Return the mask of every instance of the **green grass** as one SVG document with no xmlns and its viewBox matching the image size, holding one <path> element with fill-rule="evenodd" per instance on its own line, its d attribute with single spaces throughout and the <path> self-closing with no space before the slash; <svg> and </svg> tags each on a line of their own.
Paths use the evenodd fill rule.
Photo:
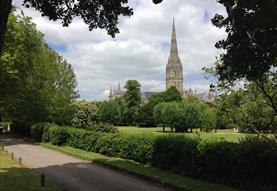
<svg viewBox="0 0 277 191">
<path fill-rule="evenodd" d="M 6 152 L 0 151 L 0 190 L 3 191 L 52 191 L 57 190 L 54 187 L 47 185 L 44 187 L 40 187 L 40 182 L 39 175 L 35 172 L 30 169 L 25 168 L 17 163 L 17 162 L 13 160 L 12 161 L 10 157 Z"/>
<path fill-rule="evenodd" d="M 221 185 L 208 183 L 203 181 L 193 179 L 181 176 L 165 171 L 152 167 L 148 165 L 144 165 L 136 162 L 119 158 L 115 158 L 103 156 L 103 155 L 74 148 L 65 146 L 61 147 L 55 146 L 50 144 L 42 143 L 41 145 L 47 148 L 53 149 L 75 157 L 91 161 L 114 168 L 122 170 L 136 175 L 144 177 L 148 179 L 156 181 L 161 182 L 166 185 L 170 185 L 178 189 L 178 190 L 191 191 L 235 191 L 236 189 Z"/>
<path fill-rule="evenodd" d="M 234 133 L 232 129 L 227 129 L 225 130 L 217 130 L 217 132 L 207 132 L 209 133 L 203 132 L 199 132 L 199 130 L 195 130 L 193 133 L 177 133 L 185 136 L 196 137 L 200 136 L 203 139 L 212 139 L 225 140 L 231 142 L 238 142 L 239 140 L 240 139 L 245 137 L 246 135 L 247 134 L 238 133 Z M 120 132 L 124 133 L 133 134 L 148 134 L 157 135 L 172 134 L 170 130 L 170 128 L 166 128 L 166 132 L 162 132 L 162 127 L 156 127 L 146 128 L 131 126 L 117 126 Z"/>
</svg>

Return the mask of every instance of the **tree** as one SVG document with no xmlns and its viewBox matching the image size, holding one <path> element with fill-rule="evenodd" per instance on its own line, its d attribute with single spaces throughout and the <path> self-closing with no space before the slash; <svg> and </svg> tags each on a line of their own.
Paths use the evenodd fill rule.
<svg viewBox="0 0 277 191">
<path fill-rule="evenodd" d="M 179 123 L 177 127 L 176 131 L 181 132 L 187 131 L 189 128 L 192 132 L 192 129 L 196 128 L 200 128 L 202 125 L 202 116 L 203 114 L 202 105 L 196 97 L 192 96 L 188 96 L 180 105 L 181 111 Z"/>
<path fill-rule="evenodd" d="M 75 107 L 74 117 L 72 120 L 72 124 L 74 127 L 81 128 L 86 128 L 86 130 L 90 126 L 96 123 L 98 119 L 99 115 L 98 114 L 99 110 L 96 105 L 85 100 L 80 100 L 82 101 L 75 101 L 73 104 L 74 109 Z"/>
<path fill-rule="evenodd" d="M 140 127 L 155 127 L 156 125 L 153 113 L 153 107 L 151 103 L 148 103 L 140 107 L 139 111 L 139 115 L 138 124 Z"/>
<path fill-rule="evenodd" d="M 275 113 L 268 100 L 265 96 L 260 90 L 255 83 L 251 83 L 244 88 L 236 91 L 233 91 L 226 95 L 222 95 L 218 101 L 218 109 L 217 113 L 218 117 L 218 125 L 230 127 L 234 127 L 238 128 L 241 132 L 255 133 L 259 133 L 261 132 L 266 133 L 270 132 L 276 135 L 277 119 Z M 274 87 L 272 87 L 268 90 L 270 94 L 274 91 Z"/>
<path fill-rule="evenodd" d="M 112 100 L 111 101 L 107 101 L 99 102 L 97 105 L 99 109 L 99 115 L 100 121 L 108 123 L 115 125 L 119 125 L 121 122 L 121 110 L 120 106 L 116 101 Z"/>
<path fill-rule="evenodd" d="M 141 107 L 140 112 L 139 124 L 143 126 L 151 127 L 156 126 L 154 114 L 154 107 L 160 103 L 165 102 L 178 102 L 182 100 L 180 92 L 173 86 L 170 87 L 170 88 L 163 92 L 158 93 L 154 95 L 149 98 L 149 102 L 145 105 Z"/>
<path fill-rule="evenodd" d="M 31 22 L 31 18 L 23 16 L 15 16 L 11 13 L 8 23 L 8 29 L 5 35 L 6 41 L 0 60 L 1 67 L 0 68 L 1 77 L 0 82 L 0 108 L 5 111 L 4 114 L 10 121 L 17 121 L 23 126 L 29 127 L 33 123 L 48 121 L 63 124 L 68 123 L 72 117 L 72 108 L 71 104 L 78 95 L 76 89 L 77 83 L 73 69 L 69 63 L 47 46 L 43 38 L 43 34 L 36 30 L 36 26 Z"/>
<path fill-rule="evenodd" d="M 62 21 L 63 26 L 68 26 L 72 22 L 74 18 L 78 17 L 82 19 L 84 23 L 88 25 L 90 31 L 96 28 L 105 29 L 110 36 L 114 37 L 116 33 L 119 33 L 119 29 L 117 28 L 119 16 L 130 16 L 133 14 L 133 10 L 127 5 L 128 0 L 112 0 L 114 1 L 106 0 L 96 1 L 66 0 L 68 1 L 60 0 L 51 1 L 39 0 L 34 1 L 32 0 L 24 0 L 23 5 L 28 8 L 31 7 L 41 12 L 42 16 L 45 16 L 54 21 L 58 20 Z M 6 26 L 8 16 L 10 12 L 12 5 L 12 0 L 1 0 L 0 9 L 0 54 L 2 49 L 3 43 L 3 39 Z"/>
<path fill-rule="evenodd" d="M 179 103 L 175 102 L 164 102 L 159 104 L 154 108 L 154 115 L 156 119 L 157 122 L 162 124 L 163 126 L 163 132 L 165 129 L 164 130 L 165 126 L 166 125 L 171 128 L 172 133 L 174 128 L 176 129 L 180 123 L 180 119 L 181 113 Z"/>
<path fill-rule="evenodd" d="M 273 98 L 266 90 L 265 86 L 268 78 L 275 79 L 276 84 L 277 50 L 277 22 L 275 18 L 277 17 L 277 0 L 269 0 L 257 1 L 253 0 L 249 1 L 239 0 L 220 0 L 219 3 L 226 7 L 227 17 L 216 14 L 212 21 L 215 26 L 219 28 L 225 27 L 226 31 L 228 34 L 227 38 L 216 43 L 216 47 L 220 49 L 224 49 L 226 52 L 221 54 L 216 65 L 216 72 L 219 78 L 219 80 L 225 84 L 233 84 L 236 80 L 246 79 L 255 82 L 260 89 L 269 101 L 276 114 L 277 112 L 277 105 Z"/>
<path fill-rule="evenodd" d="M 127 84 L 123 87 L 127 89 L 126 93 L 124 95 L 125 102 L 127 107 L 129 108 L 133 107 L 137 107 L 140 106 L 141 102 L 141 98 L 140 89 L 141 86 L 138 81 L 134 80 L 129 80 L 125 83 Z"/>
</svg>

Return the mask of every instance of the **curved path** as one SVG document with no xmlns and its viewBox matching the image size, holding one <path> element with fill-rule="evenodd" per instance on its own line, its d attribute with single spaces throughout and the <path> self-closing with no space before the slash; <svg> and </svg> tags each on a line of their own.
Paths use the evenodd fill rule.
<svg viewBox="0 0 277 191">
<path fill-rule="evenodd" d="M 86 161 L 75 158 L 56 151 L 51 150 L 28 142 L 21 139 L 10 138 L 4 137 L 0 135 L 0 143 L 5 145 L 5 149 L 15 154 L 15 157 L 22 157 L 23 163 L 26 167 L 32 168 L 46 175 L 46 180 L 49 180 L 63 190 L 70 191 L 159 191 L 168 190 L 135 177 L 120 173 L 104 167 L 93 164 L 89 161 Z"/>
</svg>

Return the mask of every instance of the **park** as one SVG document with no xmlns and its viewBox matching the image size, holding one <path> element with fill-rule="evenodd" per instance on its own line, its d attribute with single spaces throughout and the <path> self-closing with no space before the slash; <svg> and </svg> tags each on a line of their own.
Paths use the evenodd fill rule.
<svg viewBox="0 0 277 191">
<path fill-rule="evenodd" d="M 277 58 L 277 0 L 254 1 L 228 0 L 200 2 L 176 0 L 172 1 L 161 0 L 73 1 L 15 1 L 9 0 L 0 2 L 0 154 L 0 191 L 165 191 L 233 191 L 237 190 L 272 191 L 277 189 L 277 77 L 276 72 Z"/>
</svg>

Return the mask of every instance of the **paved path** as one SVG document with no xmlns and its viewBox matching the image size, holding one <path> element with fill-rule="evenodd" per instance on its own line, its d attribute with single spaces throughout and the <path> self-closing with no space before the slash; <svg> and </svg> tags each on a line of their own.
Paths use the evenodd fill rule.
<svg viewBox="0 0 277 191">
<path fill-rule="evenodd" d="M 135 177 L 126 175 L 101 166 L 99 166 L 88 161 L 77 159 L 59 152 L 44 148 L 40 146 L 29 143 L 23 140 L 12 138 L 6 138 L 0 135 L 0 143 L 5 145 L 5 149 L 15 154 L 15 157 L 22 157 L 23 163 L 26 167 L 32 168 L 46 175 L 47 179 L 56 184 L 60 188 L 69 191 L 161 191 L 166 189 L 157 186 Z"/>
</svg>

